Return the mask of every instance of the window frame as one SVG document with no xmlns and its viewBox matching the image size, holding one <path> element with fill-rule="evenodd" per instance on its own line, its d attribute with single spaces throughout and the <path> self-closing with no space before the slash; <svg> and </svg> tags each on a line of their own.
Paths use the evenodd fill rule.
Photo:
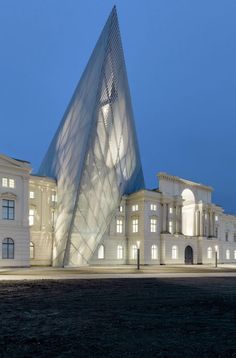
<svg viewBox="0 0 236 358">
<path fill-rule="evenodd" d="M 15 244 L 13 239 L 8 237 L 2 240 L 2 259 L 14 259 L 15 257 Z M 6 247 L 6 255 L 4 255 L 5 252 L 4 247 Z M 12 250 L 9 249 L 11 248 Z"/>
</svg>

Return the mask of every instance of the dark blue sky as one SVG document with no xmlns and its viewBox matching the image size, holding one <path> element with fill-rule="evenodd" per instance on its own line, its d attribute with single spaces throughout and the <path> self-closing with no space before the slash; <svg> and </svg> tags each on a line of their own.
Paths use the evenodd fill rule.
<svg viewBox="0 0 236 358">
<path fill-rule="evenodd" d="M 156 172 L 162 171 L 213 186 L 215 190 L 213 197 L 215 202 L 223 206 L 227 212 L 236 212 L 236 169 L 235 164 L 236 142 L 236 0 L 121 0 L 116 2 L 136 123 L 145 178 L 147 187 L 156 187 Z M 33 168 L 37 170 L 76 86 L 98 37 L 115 2 L 108 0 L 0 0 L 0 42 L 1 46 L 0 67 L 0 96 L 1 140 L 0 153 L 31 161 Z"/>
</svg>

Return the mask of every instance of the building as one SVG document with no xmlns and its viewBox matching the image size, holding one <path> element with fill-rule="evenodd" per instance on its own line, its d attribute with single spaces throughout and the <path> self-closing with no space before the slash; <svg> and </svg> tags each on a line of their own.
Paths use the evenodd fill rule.
<svg viewBox="0 0 236 358">
<path fill-rule="evenodd" d="M 116 12 L 114 7 L 107 21 L 64 116 L 36 175 L 32 175 L 30 163 L 0 155 L 1 200 L 0 227 L 1 266 L 53 265 L 63 267 L 67 266 L 136 264 L 137 244 L 141 247 L 141 264 L 212 264 L 217 253 L 219 262 L 236 263 L 236 217 L 224 214 L 223 209 L 213 204 L 211 200 L 212 188 L 163 173 L 159 173 L 159 190 L 146 190 L 145 188 L 126 71 Z"/>
</svg>

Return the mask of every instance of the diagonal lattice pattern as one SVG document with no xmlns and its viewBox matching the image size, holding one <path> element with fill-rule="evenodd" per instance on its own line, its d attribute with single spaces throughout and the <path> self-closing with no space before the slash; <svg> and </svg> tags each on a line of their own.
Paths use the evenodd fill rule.
<svg viewBox="0 0 236 358">
<path fill-rule="evenodd" d="M 144 187 L 144 182 L 137 141 L 134 123 L 127 77 L 116 12 L 115 7 L 111 13 L 97 43 L 60 125 L 39 170 L 39 174 L 56 178 L 58 183 L 58 194 L 57 217 L 55 227 L 55 236 L 53 252 L 53 264 L 57 266 L 73 266 L 86 265 L 100 242 L 123 195 L 136 191 Z"/>
</svg>

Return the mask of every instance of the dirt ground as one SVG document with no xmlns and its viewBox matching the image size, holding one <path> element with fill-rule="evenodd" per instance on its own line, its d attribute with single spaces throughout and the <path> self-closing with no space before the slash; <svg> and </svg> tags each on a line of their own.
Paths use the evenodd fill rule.
<svg viewBox="0 0 236 358">
<path fill-rule="evenodd" d="M 5 282 L 0 282 L 0 314 L 1 318 L 0 333 L 0 357 L 89 357 L 200 357 L 236 357 L 236 278 L 173 278 L 169 279 L 114 279 L 92 280 L 41 281 Z"/>
</svg>

